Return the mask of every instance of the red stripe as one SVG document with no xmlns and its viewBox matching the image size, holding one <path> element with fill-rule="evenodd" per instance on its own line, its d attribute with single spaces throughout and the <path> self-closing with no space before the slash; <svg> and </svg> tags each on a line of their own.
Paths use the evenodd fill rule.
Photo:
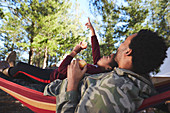
<svg viewBox="0 0 170 113">
<path fill-rule="evenodd" d="M 44 102 L 52 103 L 56 103 L 56 98 L 53 96 L 44 96 L 43 93 L 29 88 L 19 85 L 10 81 L 6 80 L 2 78 L 0 78 L 0 86 L 2 86 L 6 88 L 19 94 L 31 99 Z"/>
<path fill-rule="evenodd" d="M 36 77 L 27 73 L 22 71 L 18 71 L 13 77 L 15 77 L 19 74 L 21 73 L 27 76 L 36 80 L 40 82 L 46 83 L 50 83 L 50 80 L 44 80 Z"/>
<path fill-rule="evenodd" d="M 36 113 L 55 113 L 55 111 L 48 110 L 35 107 L 31 105 L 26 103 L 19 99 L 16 100 L 18 100 L 23 104 L 29 108 L 31 110 Z"/>
<path fill-rule="evenodd" d="M 170 99 L 170 91 L 166 91 L 166 92 L 153 96 L 144 100 L 142 104 L 138 109 L 137 111 L 139 111 L 149 107 L 152 106 L 162 103 Z"/>
</svg>

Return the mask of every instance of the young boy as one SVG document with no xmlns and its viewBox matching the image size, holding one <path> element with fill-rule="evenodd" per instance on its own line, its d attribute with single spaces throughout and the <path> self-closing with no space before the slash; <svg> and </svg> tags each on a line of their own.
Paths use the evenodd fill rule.
<svg viewBox="0 0 170 113">
<path fill-rule="evenodd" d="M 76 56 L 76 54 L 87 47 L 87 43 L 81 42 L 80 44 L 76 45 L 76 46 L 69 55 L 67 55 L 58 68 L 53 70 L 47 69 L 43 69 L 33 66 L 23 63 L 18 63 L 16 66 L 5 69 L 3 69 L 3 73 L 6 75 L 13 77 L 17 77 L 19 74 L 20 73 L 25 75 L 34 80 L 45 83 L 50 83 L 50 82 L 55 80 L 56 79 L 60 79 L 62 80 L 66 78 L 67 76 L 67 66 L 71 63 L 72 59 Z M 85 26 L 91 30 L 92 36 L 91 35 L 92 51 L 93 61 L 94 65 L 90 64 L 87 64 L 87 72 L 85 73 L 94 74 L 111 71 L 113 68 L 113 67 L 117 66 L 117 64 L 114 60 L 114 54 L 112 54 L 109 56 L 103 56 L 101 59 L 100 55 L 100 51 L 99 44 L 97 38 L 95 34 L 95 31 L 91 23 L 89 17 L 88 19 L 88 23 L 85 24 Z"/>
<path fill-rule="evenodd" d="M 86 27 L 90 29 L 92 34 L 91 39 L 92 47 L 92 51 L 93 61 L 94 65 L 90 64 L 87 64 L 87 72 L 85 73 L 93 74 L 97 74 L 99 73 L 111 71 L 113 68 L 113 67 L 117 66 L 117 64 L 114 60 L 114 54 L 113 54 L 109 56 L 103 56 L 101 59 L 100 54 L 100 49 L 98 41 L 96 36 L 95 31 L 91 23 L 89 17 L 88 19 L 88 23 L 85 24 Z M 70 54 L 71 55 L 69 55 L 65 58 L 61 64 L 58 69 L 54 70 L 52 74 L 50 75 L 54 77 L 53 78 L 51 81 L 55 80 L 56 79 L 65 79 L 67 74 L 67 67 L 70 63 L 76 54 L 82 50 L 86 48 L 82 48 L 82 47 L 81 43 L 77 45 Z M 56 77 L 56 73 L 58 73 L 57 75 Z"/>
</svg>

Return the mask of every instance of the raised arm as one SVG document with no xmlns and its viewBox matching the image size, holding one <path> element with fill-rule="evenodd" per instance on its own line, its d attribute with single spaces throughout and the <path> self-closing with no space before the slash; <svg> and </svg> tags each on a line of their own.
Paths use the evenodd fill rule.
<svg viewBox="0 0 170 113">
<path fill-rule="evenodd" d="M 98 41 L 96 36 L 95 31 L 91 23 L 89 18 L 88 17 L 88 22 L 84 25 L 88 27 L 86 28 L 89 28 L 91 31 L 92 36 L 91 37 L 92 49 L 93 63 L 96 65 L 99 59 L 101 58 L 100 53 L 100 49 Z"/>
</svg>

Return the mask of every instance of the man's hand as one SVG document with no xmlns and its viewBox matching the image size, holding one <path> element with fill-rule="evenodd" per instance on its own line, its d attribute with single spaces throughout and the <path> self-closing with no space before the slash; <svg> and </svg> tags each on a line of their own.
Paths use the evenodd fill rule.
<svg viewBox="0 0 170 113">
<path fill-rule="evenodd" d="M 92 34 L 93 37 L 95 35 L 95 31 L 90 21 L 90 18 L 88 18 L 88 22 L 84 25 L 91 30 Z"/>
<path fill-rule="evenodd" d="M 80 60 L 76 59 L 78 60 L 73 60 L 73 61 L 69 66 L 68 64 L 67 71 L 67 76 L 68 80 L 67 91 L 74 91 L 72 90 L 76 91 L 78 87 L 79 82 L 83 77 L 83 76 L 87 70 L 87 66 L 84 67 L 82 71 L 79 66 L 79 62 L 78 61 Z"/>
</svg>

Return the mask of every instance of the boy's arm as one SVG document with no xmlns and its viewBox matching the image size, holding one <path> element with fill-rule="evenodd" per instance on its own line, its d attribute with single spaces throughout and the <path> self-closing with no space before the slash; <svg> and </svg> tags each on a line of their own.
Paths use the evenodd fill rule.
<svg viewBox="0 0 170 113">
<path fill-rule="evenodd" d="M 92 49 L 93 63 L 96 65 L 99 59 L 101 58 L 100 53 L 100 49 L 98 41 L 96 35 L 95 35 L 91 37 Z"/>
<path fill-rule="evenodd" d="M 88 23 L 84 24 L 88 27 L 86 28 L 89 28 L 91 31 L 92 36 L 91 37 L 92 49 L 93 63 L 96 65 L 99 59 L 101 58 L 100 53 L 100 49 L 98 41 L 96 36 L 95 31 L 91 23 L 89 17 L 88 19 Z"/>
<path fill-rule="evenodd" d="M 76 46 L 69 55 L 68 54 L 64 60 L 63 60 L 58 69 L 58 74 L 56 78 L 59 79 L 63 79 L 67 77 L 66 75 L 67 73 L 67 67 L 71 62 L 72 60 L 77 54 L 78 53 L 83 49 L 84 49 L 88 46 L 83 46 L 82 48 L 81 44 L 82 43 L 76 45 Z"/>
</svg>

